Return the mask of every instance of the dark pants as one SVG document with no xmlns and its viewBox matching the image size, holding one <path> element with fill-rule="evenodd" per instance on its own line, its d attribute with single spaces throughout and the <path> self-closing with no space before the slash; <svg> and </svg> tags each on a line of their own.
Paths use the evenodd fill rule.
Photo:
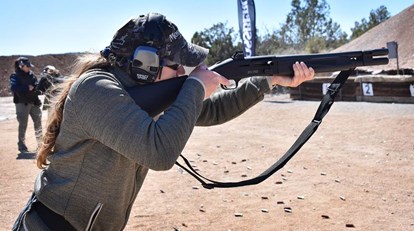
<svg viewBox="0 0 414 231">
<path fill-rule="evenodd" d="M 76 229 L 60 215 L 55 213 L 40 202 L 40 201 L 39 202 L 34 192 L 25 207 L 21 212 L 18 217 L 11 231 L 47 231 L 51 230 L 52 231 L 56 230 L 61 231 L 76 231 Z"/>
<path fill-rule="evenodd" d="M 44 224 L 42 220 L 38 214 L 34 209 L 34 205 L 37 201 L 37 199 L 34 192 L 26 205 L 19 215 L 12 229 L 12 231 L 49 231 L 50 229 Z"/>
<path fill-rule="evenodd" d="M 37 106 L 33 104 L 17 103 L 16 105 L 15 103 L 16 109 L 16 113 L 18 124 L 19 122 L 18 129 L 18 147 L 20 151 L 25 151 L 23 150 L 27 149 L 25 141 L 25 134 L 27 129 L 29 114 L 32 119 L 34 124 L 34 125 L 36 140 L 39 145 L 42 139 L 42 112 L 40 106 L 41 105 Z"/>
</svg>

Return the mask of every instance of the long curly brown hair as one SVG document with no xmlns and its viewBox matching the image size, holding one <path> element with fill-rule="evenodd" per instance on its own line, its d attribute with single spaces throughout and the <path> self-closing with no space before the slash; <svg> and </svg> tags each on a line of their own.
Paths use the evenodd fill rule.
<svg viewBox="0 0 414 231">
<path fill-rule="evenodd" d="M 72 85 L 82 74 L 91 69 L 100 68 L 105 68 L 111 66 L 109 62 L 103 57 L 99 54 L 84 54 L 79 57 L 75 62 L 72 68 L 72 73 L 66 80 L 66 81 L 58 86 L 59 90 L 58 89 L 59 94 L 52 99 L 52 109 L 50 114 L 48 118 L 46 131 L 43 137 L 42 142 L 37 154 L 37 168 L 43 169 L 48 166 L 47 157 L 55 153 L 55 146 L 57 137 L 59 133 L 61 124 L 63 119 L 63 112 L 67 96 Z"/>
</svg>

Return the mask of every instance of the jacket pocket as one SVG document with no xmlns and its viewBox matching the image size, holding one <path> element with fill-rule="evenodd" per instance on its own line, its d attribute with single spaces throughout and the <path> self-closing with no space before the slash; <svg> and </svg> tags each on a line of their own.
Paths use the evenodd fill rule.
<svg viewBox="0 0 414 231">
<path fill-rule="evenodd" d="M 88 224 L 85 230 L 85 231 L 89 231 L 92 230 L 94 224 L 103 206 L 103 204 L 102 203 L 98 203 L 91 215 L 89 219 Z"/>
</svg>

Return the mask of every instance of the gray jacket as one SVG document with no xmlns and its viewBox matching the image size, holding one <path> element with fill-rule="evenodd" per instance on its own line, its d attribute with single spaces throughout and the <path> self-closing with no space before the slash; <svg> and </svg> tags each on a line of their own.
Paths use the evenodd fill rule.
<svg viewBox="0 0 414 231">
<path fill-rule="evenodd" d="M 189 138 L 195 125 L 206 126 L 222 123 L 232 119 L 263 99 L 265 92 L 269 91 L 269 83 L 265 77 L 251 79 L 242 84 L 237 90 L 218 93 L 203 101 L 204 93 L 202 85 L 196 80 L 190 78 L 186 80 L 176 100 L 156 121 L 136 105 L 124 88 L 134 86 L 133 80 L 121 72 L 115 70 L 111 73 L 100 71 L 88 72 L 75 81 L 65 102 L 63 120 L 56 143 L 56 152 L 49 157 L 50 165 L 38 175 L 35 184 L 35 193 L 40 201 L 55 212 L 61 215 L 78 230 L 122 230 L 127 223 L 131 208 L 149 169 L 154 170 L 167 170 L 173 167 L 175 162 Z"/>
</svg>

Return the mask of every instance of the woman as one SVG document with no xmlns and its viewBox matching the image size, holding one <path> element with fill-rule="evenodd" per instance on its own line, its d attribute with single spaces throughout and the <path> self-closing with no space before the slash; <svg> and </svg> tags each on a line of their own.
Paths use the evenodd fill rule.
<svg viewBox="0 0 414 231">
<path fill-rule="evenodd" d="M 116 33 L 110 45 L 99 55 L 89 55 L 80 59 L 71 78 L 66 81 L 67 85 L 56 103 L 54 115 L 50 118 L 42 147 L 38 154 L 37 163 L 38 167 L 43 169 L 37 178 L 33 195 L 15 223 L 14 230 L 25 230 L 26 227 L 55 230 L 122 230 L 127 223 L 131 208 L 149 169 L 158 171 L 171 169 L 189 138 L 195 125 L 211 125 L 227 121 L 239 115 L 261 100 L 273 85 L 296 86 L 302 82 L 313 78 L 315 72 L 302 63 L 297 63 L 293 66 L 295 73 L 294 78 L 277 76 L 249 79 L 236 90 L 213 94 L 219 84 L 228 85 L 229 81 L 224 77 L 207 69 L 202 63 L 207 55 L 207 50 L 186 42 L 174 24 L 165 19 L 163 15 L 152 13 L 131 20 Z M 196 67 L 184 82 L 175 102 L 155 120 L 139 107 L 125 89 L 130 87 L 175 78 L 184 74 L 183 65 Z"/>
<path fill-rule="evenodd" d="M 35 136 L 39 147 L 42 137 L 42 121 L 41 102 L 38 96 L 41 92 L 37 91 L 36 88 L 38 82 L 36 77 L 31 70 L 32 65 L 28 58 L 24 57 L 20 57 L 15 60 L 14 64 L 15 72 L 10 77 L 10 86 L 13 93 L 13 102 L 15 103 L 16 111 L 16 117 L 19 125 L 18 128 L 18 149 L 21 153 L 28 152 L 25 140 L 25 135 L 27 129 L 29 114 L 33 121 L 35 132 Z"/>
</svg>

